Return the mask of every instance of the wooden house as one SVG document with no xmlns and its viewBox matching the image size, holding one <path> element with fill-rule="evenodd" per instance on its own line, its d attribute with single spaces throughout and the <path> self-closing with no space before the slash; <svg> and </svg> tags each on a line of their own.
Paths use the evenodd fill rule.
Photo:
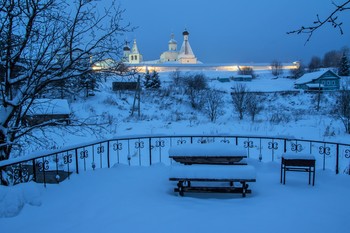
<svg viewBox="0 0 350 233">
<path fill-rule="evenodd" d="M 294 86 L 296 89 L 311 90 L 339 90 L 340 88 L 340 77 L 332 71 L 330 70 L 321 70 L 323 71 L 314 72 L 305 74 L 301 77 L 295 81 Z"/>
<path fill-rule="evenodd" d="M 26 114 L 25 118 L 25 122 L 29 125 L 35 125 L 44 123 L 52 120 L 52 124 L 54 125 L 58 123 L 63 123 L 70 124 L 70 117 L 71 111 L 67 99 L 35 99 Z"/>
<path fill-rule="evenodd" d="M 233 81 L 252 81 L 252 77 L 253 79 L 252 75 L 236 75 L 232 77 Z"/>
</svg>

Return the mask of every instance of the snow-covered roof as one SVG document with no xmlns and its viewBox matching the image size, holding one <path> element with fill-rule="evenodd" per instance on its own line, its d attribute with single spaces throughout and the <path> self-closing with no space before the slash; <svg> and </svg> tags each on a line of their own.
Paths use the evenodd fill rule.
<svg viewBox="0 0 350 233">
<path fill-rule="evenodd" d="M 69 105 L 67 100 L 65 99 L 35 99 L 30 107 L 28 113 L 26 114 L 30 116 L 33 115 L 56 115 L 69 114 L 71 113 Z"/>
<path fill-rule="evenodd" d="M 240 74 L 236 75 L 235 74 L 234 78 L 243 78 L 247 79 L 252 78 L 252 75 L 238 75 Z"/>
<path fill-rule="evenodd" d="M 329 72 L 336 77 L 338 77 L 335 73 L 328 69 L 327 70 L 323 70 L 315 72 L 313 72 L 305 74 L 301 77 L 295 81 L 295 84 L 305 84 L 313 81 L 316 80 L 322 76 L 326 73 Z"/>
</svg>

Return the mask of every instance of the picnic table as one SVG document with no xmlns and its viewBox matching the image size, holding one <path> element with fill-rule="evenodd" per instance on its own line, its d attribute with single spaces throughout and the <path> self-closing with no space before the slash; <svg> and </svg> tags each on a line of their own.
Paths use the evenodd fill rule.
<svg viewBox="0 0 350 233">
<path fill-rule="evenodd" d="M 310 154 L 292 153 L 286 153 L 282 155 L 280 181 L 281 183 L 285 184 L 286 178 L 286 172 L 288 171 L 301 172 L 307 172 L 309 176 L 309 184 L 311 184 L 311 176 L 312 178 L 312 184 L 314 187 L 315 179 L 315 165 L 316 161 L 314 156 Z"/>
<path fill-rule="evenodd" d="M 207 192 L 230 193 L 241 193 L 244 198 L 247 193 L 251 193 L 248 182 L 256 182 L 255 168 L 246 164 L 245 158 L 247 158 L 245 150 L 242 149 L 235 146 L 224 144 L 189 144 L 170 148 L 169 151 L 169 157 L 178 163 L 172 165 L 171 172 L 170 181 L 177 181 L 177 187 L 173 190 L 179 193 L 180 196 L 184 196 L 184 192 Z"/>
</svg>

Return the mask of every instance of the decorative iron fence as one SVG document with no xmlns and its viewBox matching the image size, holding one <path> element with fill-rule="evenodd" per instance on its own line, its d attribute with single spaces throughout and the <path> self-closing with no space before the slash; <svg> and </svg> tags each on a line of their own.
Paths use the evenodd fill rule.
<svg viewBox="0 0 350 233">
<path fill-rule="evenodd" d="M 99 141 L 56 151 L 48 154 L 30 156 L 4 161 L 0 161 L 0 180 L 3 185 L 12 185 L 30 181 L 41 182 L 46 186 L 47 183 L 58 183 L 67 178 L 73 173 L 78 174 L 85 171 L 111 167 L 115 164 L 127 164 L 131 166 L 149 166 L 158 163 L 171 164 L 172 160 L 168 156 L 168 151 L 170 147 L 181 144 L 196 143 L 226 143 L 245 148 L 247 152 L 248 158 L 257 159 L 264 162 L 273 161 L 279 162 L 282 154 L 288 152 L 313 154 L 316 158 L 316 163 L 317 169 L 327 169 L 334 170 L 336 174 L 341 173 L 345 173 L 350 174 L 350 144 L 289 138 L 252 136 L 222 135 L 199 135 L 169 136 L 160 135 L 156 136 L 146 136 L 122 137 Z"/>
</svg>

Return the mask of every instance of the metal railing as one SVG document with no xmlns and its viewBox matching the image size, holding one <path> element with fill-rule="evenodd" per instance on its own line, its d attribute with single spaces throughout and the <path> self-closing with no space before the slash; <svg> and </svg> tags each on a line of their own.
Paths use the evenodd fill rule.
<svg viewBox="0 0 350 233">
<path fill-rule="evenodd" d="M 77 174 L 89 170 L 93 170 L 101 168 L 109 168 L 115 164 L 127 164 L 131 166 L 149 166 L 158 163 L 171 164 L 172 160 L 168 156 L 168 149 L 173 146 L 182 144 L 195 143 L 227 143 L 246 149 L 248 158 L 257 159 L 264 162 L 273 161 L 279 161 L 283 153 L 305 153 L 314 155 L 316 158 L 316 165 L 317 169 L 332 170 L 336 173 L 345 173 L 349 174 L 350 152 L 350 144 L 290 138 L 253 136 L 225 135 L 180 135 L 174 136 L 156 135 L 154 136 L 145 136 L 119 137 L 107 140 L 103 140 L 54 151 L 49 153 L 32 155 L 4 161 L 0 161 L 0 178 L 2 185 L 12 185 L 30 181 L 41 182 L 46 186 L 47 183 L 58 183 L 69 177 L 73 173 Z"/>
</svg>

